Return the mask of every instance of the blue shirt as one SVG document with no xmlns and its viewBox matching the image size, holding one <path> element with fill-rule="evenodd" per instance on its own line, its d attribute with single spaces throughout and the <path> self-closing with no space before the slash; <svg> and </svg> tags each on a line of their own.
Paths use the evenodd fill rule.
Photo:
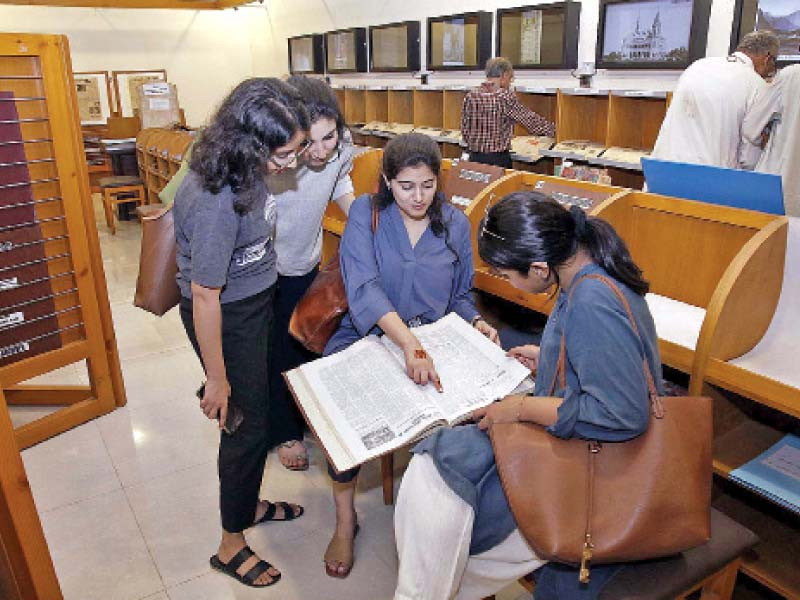
<svg viewBox="0 0 800 600">
<path fill-rule="evenodd" d="M 373 235 L 371 197 L 363 194 L 352 204 L 340 246 L 340 264 L 350 309 L 326 346 L 324 354 L 329 356 L 369 334 L 381 334 L 376 321 L 393 310 L 406 322 L 417 317 L 423 323 L 434 322 L 452 311 L 468 321 L 478 314 L 471 293 L 474 272 L 470 224 L 464 213 L 447 203 L 443 203 L 442 210 L 446 233 L 436 237 L 429 225 L 413 248 L 399 209 L 394 202 L 380 211 L 378 227 Z"/>
</svg>

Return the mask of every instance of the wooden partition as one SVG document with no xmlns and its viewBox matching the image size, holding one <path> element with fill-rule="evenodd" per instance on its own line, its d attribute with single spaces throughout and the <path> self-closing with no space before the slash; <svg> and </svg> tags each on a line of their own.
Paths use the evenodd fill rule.
<svg viewBox="0 0 800 600">
<path fill-rule="evenodd" d="M 338 88 L 334 88 L 334 92 L 336 96 L 337 102 L 342 115 L 347 115 L 346 108 L 346 92 L 344 88 L 336 87 Z"/>
<path fill-rule="evenodd" d="M 388 90 L 383 89 L 367 89 L 365 93 L 365 121 L 368 123 L 374 121 L 382 122 L 384 123 L 389 121 L 388 114 Z"/>
<path fill-rule="evenodd" d="M 658 305 L 676 314 L 672 317 L 653 311 L 657 326 L 661 322 L 663 329 L 659 331 L 662 362 L 689 373 L 693 371 L 695 352 L 711 345 L 720 358 L 726 359 L 741 355 L 753 347 L 767 329 L 779 297 L 782 260 L 768 265 L 752 256 L 752 244 L 766 244 L 778 252 L 785 252 L 786 219 L 774 215 L 637 192 L 602 208 L 597 214 L 611 223 L 626 242 L 633 257 L 651 283 L 651 293 L 667 301 Z M 760 309 L 756 311 L 745 308 L 735 296 L 720 298 L 718 292 L 726 277 L 736 279 L 743 271 L 762 268 L 763 278 L 770 281 L 757 291 L 739 290 L 738 294 L 758 293 Z M 715 293 L 718 297 L 715 310 L 738 319 L 737 334 L 732 337 L 729 331 L 724 342 L 714 343 L 719 319 L 708 311 Z M 673 336 L 672 328 L 681 328 L 685 332 Z"/>
<path fill-rule="evenodd" d="M 0 315 L 3 325 L 0 335 L 0 378 L 8 404 L 61 407 L 44 417 L 16 428 L 16 442 L 24 448 L 125 404 L 125 393 L 118 357 L 80 133 L 77 104 L 66 36 L 0 34 L 0 237 L 5 250 L 0 261 Z M 25 384 L 28 379 L 86 360 L 90 386 L 41 385 Z"/>
<path fill-rule="evenodd" d="M 32 495 L 18 447 L 5 398 L 2 391 L 3 385 L 0 381 L 0 462 L 4 466 L 0 470 L 0 598 L 7 600 L 59 600 L 63 598 Z"/>
<path fill-rule="evenodd" d="M 413 96 L 414 125 L 420 127 L 442 128 L 444 116 L 443 113 L 443 90 L 429 90 L 415 89 Z"/>
<path fill-rule="evenodd" d="M 388 120 L 392 123 L 397 123 L 410 124 L 414 122 L 414 93 L 412 89 L 390 89 L 388 92 Z"/>
<path fill-rule="evenodd" d="M 490 185 L 474 199 L 472 203 L 465 211 L 471 221 L 475 274 L 474 287 L 535 311 L 549 314 L 555 299 L 555 294 L 531 294 L 518 290 L 505 280 L 491 273 L 489 267 L 479 258 L 477 242 L 480 231 L 479 225 L 487 210 L 487 205 L 492 205 L 511 193 L 524 190 L 537 191 L 551 195 L 565 205 L 578 204 L 590 212 L 597 210 L 606 203 L 625 195 L 629 191 L 623 188 L 570 180 L 533 173 L 510 171 L 505 177 Z"/>
</svg>

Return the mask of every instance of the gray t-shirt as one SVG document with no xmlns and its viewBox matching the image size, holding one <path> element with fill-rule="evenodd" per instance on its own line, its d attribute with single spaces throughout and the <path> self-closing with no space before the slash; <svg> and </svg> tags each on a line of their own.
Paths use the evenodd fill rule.
<svg viewBox="0 0 800 600">
<path fill-rule="evenodd" d="M 320 169 L 313 169 L 306 165 L 294 170 L 288 170 L 267 177 L 267 184 L 276 201 L 278 217 L 275 243 L 277 254 L 277 265 L 279 274 L 287 276 L 299 276 L 308 273 L 319 263 L 322 245 L 322 221 L 328 203 L 354 191 L 350 175 L 353 164 L 353 147 L 349 144 L 343 144 L 341 152 Z"/>
<path fill-rule="evenodd" d="M 217 195 L 202 188 L 201 177 L 191 169 L 178 189 L 173 208 L 177 246 L 178 282 L 182 296 L 192 298 L 190 283 L 194 282 L 205 287 L 222 288 L 220 303 L 229 303 L 258 294 L 273 285 L 277 278 L 275 254 L 273 239 L 276 219 L 275 202 L 262 179 L 252 193 L 257 194 L 257 201 L 246 214 L 236 214 L 233 207 L 236 196 L 227 186 Z"/>
</svg>

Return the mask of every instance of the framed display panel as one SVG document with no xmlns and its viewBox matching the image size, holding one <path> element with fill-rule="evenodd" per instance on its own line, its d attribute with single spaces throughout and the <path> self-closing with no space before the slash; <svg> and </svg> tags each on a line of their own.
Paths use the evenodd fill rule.
<svg viewBox="0 0 800 600">
<path fill-rule="evenodd" d="M 324 36 L 321 34 L 310 34 L 308 35 L 296 36 L 288 39 L 289 72 L 292 74 L 311 74 L 309 73 L 322 74 L 324 71 Z"/>
<path fill-rule="evenodd" d="M 487 60 L 491 57 L 492 13 L 483 11 L 453 15 L 427 18 L 427 68 L 435 70 L 482 70 Z"/>
<path fill-rule="evenodd" d="M 577 66 L 579 23 L 581 6 L 579 2 L 567 2 L 498 9 L 496 24 L 497 31 L 496 42 L 497 55 L 508 58 L 516 69 L 571 69 Z"/>
<path fill-rule="evenodd" d="M 63 408 L 16 429 L 17 443 L 23 448 L 111 410 L 126 401 L 116 347 L 79 126 L 77 96 L 70 63 L 66 36 L 0 34 L 0 245 L 4 249 L 0 256 L 0 382 L 8 403 L 63 406 Z M 90 386 L 23 385 L 26 380 L 83 360 L 87 361 Z"/>
<path fill-rule="evenodd" d="M 366 28 L 350 28 L 325 33 L 325 43 L 326 69 L 328 73 L 367 72 L 367 51 Z"/>
<path fill-rule="evenodd" d="M 95 72 L 74 72 L 74 78 L 78 103 L 78 108 L 81 125 L 105 125 L 112 114 L 112 107 L 111 80 L 107 71 L 99 71 Z"/>
<path fill-rule="evenodd" d="M 612 69 L 684 69 L 696 60 L 703 57 L 705 53 L 710 11 L 710 0 L 601 0 L 596 53 L 597 68 Z"/>
<path fill-rule="evenodd" d="M 778 58 L 779 66 L 800 62 L 800 3 L 795 0 L 736 0 L 730 46 L 730 53 L 734 52 L 742 37 L 749 32 L 763 30 L 770 31 L 778 36 L 780 43 Z"/>
<path fill-rule="evenodd" d="M 112 73 L 116 103 L 116 109 L 118 116 L 125 117 L 131 117 L 138 115 L 139 107 L 139 101 L 138 86 L 144 83 L 159 81 L 167 81 L 167 75 L 165 69 L 156 69 L 154 70 L 114 71 Z"/>
<path fill-rule="evenodd" d="M 370 71 L 375 72 L 410 72 L 419 71 L 421 67 L 421 58 L 420 21 L 406 21 L 395 23 L 369 27 Z"/>
</svg>

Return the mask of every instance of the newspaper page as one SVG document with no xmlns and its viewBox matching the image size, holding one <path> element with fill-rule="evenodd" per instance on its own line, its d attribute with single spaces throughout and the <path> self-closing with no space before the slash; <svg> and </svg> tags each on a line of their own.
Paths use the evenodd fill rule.
<svg viewBox="0 0 800 600">
<path fill-rule="evenodd" d="M 436 392 L 431 385 L 422 388 L 432 404 L 436 405 L 448 423 L 453 424 L 473 411 L 509 394 L 527 377 L 532 373 L 516 360 L 507 356 L 503 350 L 453 312 L 435 323 L 415 328 L 413 332 L 432 359 L 442 385 L 443 393 Z M 401 349 L 384 336 L 382 340 L 402 365 L 404 361 Z"/>
<path fill-rule="evenodd" d="M 439 409 L 425 393 L 425 388 L 416 385 L 405 373 L 405 369 L 375 336 L 369 336 L 341 352 L 306 364 L 288 373 L 288 378 L 308 418 L 312 418 L 304 407 L 307 402 L 316 402 L 325 421 L 322 426 L 333 430 L 339 444 L 345 447 L 353 464 L 340 464 L 329 450 L 329 455 L 337 469 L 344 470 L 412 440 L 421 432 L 443 418 Z M 313 391 L 313 399 L 301 398 L 294 383 L 300 370 L 307 388 Z M 327 451 L 326 441 L 318 426 L 313 425 Z"/>
<path fill-rule="evenodd" d="M 541 60 L 542 18 L 542 10 L 530 10 L 522 13 L 521 24 L 521 64 L 540 64 Z"/>
<path fill-rule="evenodd" d="M 99 80 L 96 76 L 85 76 L 75 75 L 74 79 L 77 93 L 79 113 L 81 123 L 104 123 L 100 89 Z"/>
</svg>

